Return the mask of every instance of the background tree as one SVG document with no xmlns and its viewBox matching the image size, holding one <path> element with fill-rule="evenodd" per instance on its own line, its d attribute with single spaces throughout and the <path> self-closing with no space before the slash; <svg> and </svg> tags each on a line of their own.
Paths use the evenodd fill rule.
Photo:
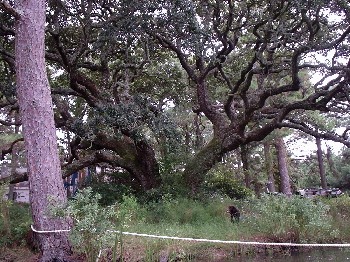
<svg viewBox="0 0 350 262">
<path fill-rule="evenodd" d="M 319 170 L 321 183 L 321 187 L 324 189 L 328 188 L 327 187 L 326 179 L 325 168 L 323 158 L 323 153 L 321 145 L 321 139 L 318 137 L 316 137 L 317 151 L 317 157 L 319 166 Z"/>
<path fill-rule="evenodd" d="M 280 177 L 280 189 L 282 193 L 287 195 L 291 195 L 292 193 L 290 182 L 289 172 L 288 167 L 288 158 L 286 150 L 286 147 L 282 136 L 277 136 L 275 140 L 275 145 L 277 152 Z"/>
<path fill-rule="evenodd" d="M 263 143 L 264 147 L 264 151 L 265 167 L 268 178 L 267 186 L 268 192 L 275 193 L 273 192 L 277 192 L 276 189 L 274 174 L 273 169 L 273 165 L 271 156 L 271 152 L 270 147 L 271 147 L 270 142 L 266 141 Z"/>
<path fill-rule="evenodd" d="M 185 181 L 192 186 L 194 192 L 203 179 L 204 175 L 226 152 L 236 149 L 238 146 L 261 140 L 276 128 L 287 127 L 299 129 L 310 134 L 316 135 L 311 123 L 306 124 L 299 121 L 301 115 L 310 110 L 326 111 L 339 109 L 336 101 L 343 100 L 348 88 L 346 70 L 348 64 L 340 61 L 341 56 L 336 55 L 331 65 L 307 62 L 305 58 L 318 52 L 331 50 L 337 47 L 339 43 L 343 43 L 342 48 L 348 50 L 348 43 L 346 39 L 350 31 L 347 21 L 343 23 L 328 21 L 321 9 L 328 7 L 337 12 L 344 12 L 348 8 L 347 4 L 336 2 L 322 2 L 322 7 L 314 1 L 308 1 L 302 4 L 292 1 L 274 2 L 266 1 L 257 6 L 255 2 L 243 2 L 179 1 L 170 4 L 150 6 L 132 3 L 134 9 L 128 7 L 129 16 L 140 18 L 136 13 L 145 7 L 161 10 L 163 14 L 146 22 L 152 25 L 147 32 L 159 41 L 162 46 L 174 52 L 191 80 L 195 89 L 198 109 L 213 123 L 213 138 L 187 165 L 184 174 Z M 298 101 L 282 103 L 277 98 L 281 95 L 287 96 L 294 92 L 303 93 L 303 70 L 324 68 L 331 74 L 338 73 L 336 81 L 323 81 L 314 86 L 315 92 L 305 97 L 301 96 Z M 219 101 L 213 97 L 218 85 L 225 85 L 227 89 L 226 97 Z M 322 137 L 327 139 L 342 140 L 340 136 L 323 132 Z M 243 63 L 235 63 L 238 57 L 243 57 Z M 336 28 L 339 35 L 331 35 Z M 253 81 L 261 81 L 257 88 Z M 343 20 L 348 21 L 348 17 L 344 13 Z M 217 104 L 223 106 L 218 109 Z"/>
<path fill-rule="evenodd" d="M 342 136 L 322 129 L 316 129 L 313 121 L 307 122 L 302 118 L 308 111 L 345 113 L 348 107 L 348 36 L 350 32 L 348 12 L 348 3 L 336 1 L 281 1 L 227 1 L 121 1 L 114 3 L 103 1 L 83 1 L 71 3 L 67 1 L 50 1 L 48 11 L 47 42 L 46 57 L 51 75 L 52 91 L 54 95 L 56 127 L 69 134 L 70 141 L 62 176 L 66 176 L 88 165 L 106 164 L 113 168 L 123 168 L 146 191 L 161 185 L 163 178 L 159 168 L 166 155 L 159 151 L 175 152 L 186 138 L 180 136 L 181 127 L 190 127 L 189 122 L 176 126 L 177 121 L 169 114 L 169 105 L 174 106 L 173 111 L 181 110 L 187 114 L 199 115 L 206 124 L 204 144 L 189 154 L 184 154 L 175 169 L 180 172 L 184 169 L 182 179 L 189 190 L 196 192 L 205 180 L 207 172 L 227 155 L 242 146 L 262 140 L 273 131 L 284 127 L 297 129 L 308 134 L 349 144 L 346 140 L 348 129 Z M 7 41 L 1 52 L 4 58 L 11 57 L 11 22 L 2 19 L 1 31 Z M 310 85 L 306 78 L 308 72 L 323 72 L 325 78 L 312 85 L 311 91 L 304 86 Z M 319 61 L 318 56 L 324 53 L 335 54 L 328 63 Z M 335 21 L 328 19 L 329 12 L 339 15 L 340 19 Z M 7 59 L 6 63 L 10 65 L 12 60 Z"/>
</svg>

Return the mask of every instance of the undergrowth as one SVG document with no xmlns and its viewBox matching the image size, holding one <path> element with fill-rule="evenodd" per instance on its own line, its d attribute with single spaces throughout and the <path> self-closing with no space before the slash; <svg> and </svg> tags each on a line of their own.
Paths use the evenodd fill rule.
<svg viewBox="0 0 350 262">
<path fill-rule="evenodd" d="M 28 204 L 18 203 L 14 203 L 13 201 L 2 199 L 0 199 L 0 249 L 9 246 L 15 246 L 22 245 L 25 241 L 26 236 L 30 231 L 31 219 L 31 215 L 30 210 Z M 5 192 L 3 184 L 0 187 L 0 196 L 3 196 Z"/>
<path fill-rule="evenodd" d="M 132 261 L 139 260 L 146 261 L 173 260 L 179 261 L 198 260 L 202 255 L 219 253 L 223 256 L 234 256 L 238 254 L 252 254 L 257 250 L 252 247 L 224 244 L 148 238 L 125 235 L 118 233 L 125 231 L 149 234 L 193 238 L 200 238 L 224 240 L 311 243 L 336 243 L 349 242 L 350 198 L 346 196 L 332 199 L 318 198 L 314 199 L 302 198 L 298 196 L 290 198 L 283 196 L 273 196 L 265 195 L 258 199 L 253 199 L 249 201 L 235 201 L 225 198 L 218 197 L 201 201 L 184 198 L 174 198 L 169 195 L 165 195 L 156 201 L 145 204 L 139 202 L 133 196 L 124 196 L 122 201 L 106 207 L 98 203 L 100 196 L 92 194 L 91 190 L 87 189 L 81 192 L 64 207 L 55 211 L 57 215 L 64 215 L 69 214 L 75 221 L 75 226 L 70 237 L 76 252 L 84 253 L 88 261 L 96 261 L 97 257 L 102 261 Z M 29 229 L 30 221 L 29 216 L 22 216 L 21 222 L 17 205 L 10 204 L 11 230 L 15 236 L 16 229 L 24 225 Z M 234 204 L 241 212 L 241 218 L 239 222 L 231 223 L 229 216 L 226 212 L 227 206 Z M 0 233 L 6 236 L 7 224 L 2 220 L 0 224 Z M 2 201 L 1 212 L 5 212 L 4 203 Z"/>
</svg>

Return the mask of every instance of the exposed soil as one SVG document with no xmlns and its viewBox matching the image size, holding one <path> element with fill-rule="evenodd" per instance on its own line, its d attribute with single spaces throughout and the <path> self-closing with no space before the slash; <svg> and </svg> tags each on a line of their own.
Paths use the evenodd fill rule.
<svg viewBox="0 0 350 262">
<path fill-rule="evenodd" d="M 26 247 L 19 247 L 15 248 L 10 248 L 12 249 L 6 248 L 0 249 L 0 262 L 34 262 L 38 260 L 39 256 L 39 254 L 34 253 Z"/>
</svg>

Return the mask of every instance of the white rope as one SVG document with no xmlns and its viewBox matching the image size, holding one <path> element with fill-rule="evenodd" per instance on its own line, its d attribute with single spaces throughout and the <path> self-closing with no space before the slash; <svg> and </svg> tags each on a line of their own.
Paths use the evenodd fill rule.
<svg viewBox="0 0 350 262">
<path fill-rule="evenodd" d="M 72 231 L 70 229 L 64 230 L 52 230 L 42 231 L 36 230 L 33 226 L 32 224 L 31 227 L 31 228 L 33 232 L 41 234 L 46 233 L 59 233 L 64 232 L 68 232 Z"/>
<path fill-rule="evenodd" d="M 126 235 L 130 235 L 144 237 L 156 238 L 165 239 L 180 240 L 187 241 L 204 242 L 219 243 L 230 244 L 253 245 L 276 246 L 287 246 L 310 247 L 350 247 L 350 243 L 338 244 L 333 244 L 311 243 L 280 243 L 258 242 L 240 241 L 218 240 L 208 239 L 188 238 L 180 237 L 176 237 L 157 235 L 144 234 L 128 232 L 124 232 L 117 231 L 107 230 L 107 232 L 114 233 L 121 233 Z M 68 232 L 71 230 L 59 230 L 43 231 L 35 230 L 32 224 L 31 226 L 32 232 L 41 233 L 53 233 Z"/>
<path fill-rule="evenodd" d="M 275 243 L 257 242 L 239 241 L 219 240 L 205 239 L 191 238 L 175 237 L 156 235 L 143 234 L 137 233 L 125 232 L 121 232 L 122 234 L 129 235 L 145 237 L 156 238 L 166 239 L 181 240 L 187 241 L 206 242 L 219 243 L 234 244 L 253 245 L 257 245 L 278 246 L 304 246 L 313 247 L 311 246 L 318 247 L 350 247 L 350 244 L 320 244 L 316 243 L 312 244 L 292 243 Z M 120 233 L 119 231 L 107 231 L 109 232 Z"/>
</svg>

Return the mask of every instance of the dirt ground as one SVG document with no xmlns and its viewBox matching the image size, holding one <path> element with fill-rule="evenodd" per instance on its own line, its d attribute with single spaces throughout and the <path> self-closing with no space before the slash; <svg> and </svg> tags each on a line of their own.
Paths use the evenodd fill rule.
<svg viewBox="0 0 350 262">
<path fill-rule="evenodd" d="M 6 248 L 2 249 L 0 246 L 0 262 L 34 262 L 38 261 L 39 257 L 39 253 L 35 252 L 33 252 L 29 249 L 26 247 Z M 83 256 L 76 255 L 72 257 L 72 261 L 79 262 L 84 262 L 86 261 Z"/>
<path fill-rule="evenodd" d="M 0 248 L 0 262 L 34 262 L 38 260 L 39 254 L 36 254 L 32 252 L 32 251 L 25 247 L 21 248 L 15 248 L 11 249 L 5 248 L 4 249 Z"/>
</svg>

